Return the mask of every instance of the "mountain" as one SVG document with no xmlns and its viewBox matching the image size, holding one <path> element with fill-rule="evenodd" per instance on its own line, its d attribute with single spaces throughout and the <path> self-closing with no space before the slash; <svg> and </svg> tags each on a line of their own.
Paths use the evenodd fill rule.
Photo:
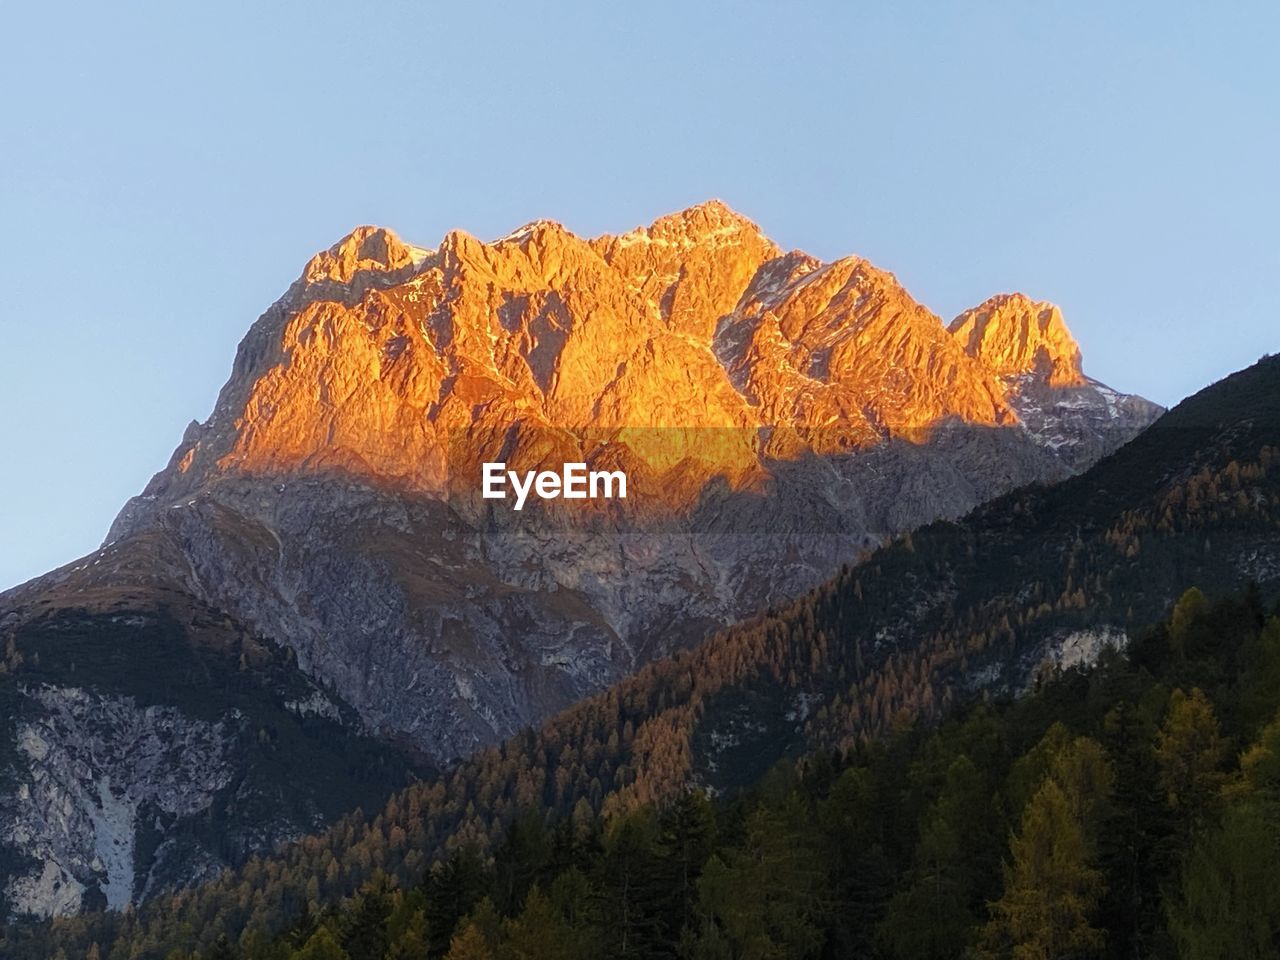
<svg viewBox="0 0 1280 960">
<path fill-rule="evenodd" d="M 859 552 L 935 517 L 961 515 L 978 503 L 1025 482 L 1059 479 L 1133 436 L 1159 409 L 1087 382 L 1079 372 L 1079 351 L 1060 319 L 1022 356 L 975 348 L 967 326 L 952 334 L 889 275 L 855 257 L 825 265 L 799 252 L 784 254 L 749 221 L 713 201 L 620 236 L 581 240 L 554 223 L 537 221 L 490 245 L 455 230 L 434 251 L 407 246 L 386 230 L 363 227 L 309 263 L 300 279 L 250 330 L 210 419 L 190 428 L 170 463 L 122 513 L 107 538 L 120 550 L 143 529 L 176 539 L 196 572 L 176 571 L 199 595 L 295 650 L 304 669 L 333 686 L 371 728 L 404 734 L 441 761 L 464 755 L 733 620 L 813 586 Z M 624 469 L 633 483 L 628 500 L 609 509 L 510 511 L 476 499 L 481 462 L 528 469 L 571 460 Z M 1047 306 L 1011 297 L 983 320 L 982 344 L 1025 337 Z"/>
<path fill-rule="evenodd" d="M 335 797 L 365 798 L 495 742 L 764 607 L 787 602 L 891 537 L 941 517 L 954 518 L 1017 486 L 1064 479 L 1139 433 L 1160 409 L 1084 378 L 1076 345 L 1055 308 L 1018 296 L 997 297 L 945 326 L 887 274 L 856 256 L 829 263 L 778 248 L 751 222 L 713 201 L 621 235 L 584 239 L 542 220 L 489 244 L 456 230 L 432 250 L 407 245 L 386 229 L 363 226 L 309 262 L 300 278 L 250 328 L 210 417 L 189 427 L 169 463 L 121 512 L 100 551 L 0 596 L 0 638 L 9 650 L 0 835 L 9 843 L 6 892 L 11 910 L 46 914 L 133 903 L 165 883 L 191 882 L 336 814 Z M 534 502 L 520 512 L 481 496 L 482 463 L 524 471 L 577 462 L 628 476 L 626 499 Z M 373 776 L 352 755 L 391 758 Z M 196 744 L 207 763 L 172 766 Z M 235 819 L 252 807 L 270 828 Z"/>
<path fill-rule="evenodd" d="M 1109 674 L 1107 698 L 1139 697 L 1142 712 L 1170 692 L 1151 677 L 1213 679 L 1218 703 L 1231 705 L 1236 686 L 1279 703 L 1272 674 L 1254 675 L 1234 647 L 1234 630 L 1257 637 L 1257 612 L 1280 597 L 1280 357 L 1269 357 L 1186 400 L 1128 444 L 1076 478 L 1008 493 L 958 521 L 938 521 L 896 540 L 811 592 L 661 661 L 498 747 L 482 750 L 441 776 L 398 792 L 377 815 L 354 814 L 327 831 L 196 890 L 153 901 L 125 918 L 110 914 L 65 921 L 13 942 L 39 949 L 98 941 L 146 958 L 209 944 L 223 931 L 278 930 L 305 914 L 305 904 L 335 903 L 383 870 L 408 889 L 434 860 L 473 843 L 506 850 L 498 867 L 537 852 L 520 839 L 520 816 L 577 832 L 652 804 L 667 806 L 692 785 L 725 794 L 756 782 L 779 758 L 838 752 L 857 764 L 879 755 L 869 746 L 890 733 L 984 700 L 1013 697 L 1127 645 L 1130 628 L 1165 617 L 1174 601 L 1194 584 L 1214 595 L 1252 585 L 1253 597 L 1215 622 L 1204 601 L 1184 603 L 1161 639 Z M 1102 720 L 1090 684 L 1067 683 L 1048 702 Z M 1267 715 L 1259 703 L 1238 702 L 1231 723 L 1250 737 Z M 1034 701 L 1021 722 L 1044 729 L 1051 721 Z M 891 790 L 868 815 L 890 818 L 899 796 Z M 609 848 L 627 853 L 628 836 L 613 834 Z M 1143 782 L 1133 779 L 1125 788 L 1142 796 Z M 847 802 L 862 796 L 856 777 Z"/>
</svg>

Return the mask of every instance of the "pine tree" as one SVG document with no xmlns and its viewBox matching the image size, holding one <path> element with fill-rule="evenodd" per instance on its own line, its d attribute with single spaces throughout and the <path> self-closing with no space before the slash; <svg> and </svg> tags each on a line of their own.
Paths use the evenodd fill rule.
<svg viewBox="0 0 1280 960">
<path fill-rule="evenodd" d="M 589 960 L 577 947 L 573 933 L 564 922 L 549 899 L 535 886 L 528 895 L 524 907 L 519 916 L 505 924 L 506 939 L 499 953 L 500 960 Z"/>
<path fill-rule="evenodd" d="M 206 955 L 206 960 L 239 960 L 240 952 L 225 934 L 220 934 Z"/>
<path fill-rule="evenodd" d="M 1112 956 L 1135 957 L 1163 956 L 1170 953 L 1161 901 L 1162 889 L 1171 873 L 1170 816 L 1158 783 L 1158 770 L 1152 748 L 1156 732 L 1155 720 L 1129 702 L 1123 702 L 1107 713 L 1104 722 L 1107 748 L 1115 766 L 1113 813 L 1099 844 L 1100 865 L 1109 879 L 1108 889 L 1099 910 L 1099 925 L 1108 930 L 1108 946 Z"/>
<path fill-rule="evenodd" d="M 551 858 L 551 842 L 542 820 L 535 813 L 517 817 L 509 827 L 505 838 L 494 854 L 494 881 L 495 905 L 503 915 L 512 915 L 519 911 L 528 892 L 543 873 Z"/>
<path fill-rule="evenodd" d="M 386 877 L 380 877 L 366 884 L 352 907 L 348 909 L 343 926 L 342 944 L 351 960 L 384 960 L 388 947 L 388 937 L 386 923 L 392 908 Z"/>
<path fill-rule="evenodd" d="M 598 946 L 600 923 L 599 903 L 588 877 L 578 866 L 570 866 L 559 874 L 551 886 L 549 897 L 557 913 L 563 920 L 579 948 L 588 956 L 596 956 L 600 954 Z"/>
<path fill-rule="evenodd" d="M 699 950 L 704 954 L 722 939 L 729 945 L 735 957 L 784 957 L 799 960 L 816 955 L 823 942 L 822 924 L 827 909 L 823 894 L 827 883 L 816 851 L 803 826 L 810 822 L 807 813 L 793 795 L 778 809 L 763 805 L 748 814 L 742 847 L 728 850 L 724 859 L 714 855 L 707 863 L 698 885 L 702 910 L 709 924 L 704 924 Z"/>
<path fill-rule="evenodd" d="M 972 892 L 984 886 L 983 862 L 996 842 L 993 805 L 986 781 L 968 757 L 961 755 L 949 765 L 941 795 L 924 815 L 908 884 L 894 896 L 878 933 L 895 957 L 928 959 L 962 956 L 979 903 L 973 902 Z"/>
<path fill-rule="evenodd" d="M 349 956 L 339 943 L 327 926 L 323 926 L 318 928 L 302 947 L 291 955 L 291 960 L 350 960 Z"/>
<path fill-rule="evenodd" d="M 1159 782 L 1184 836 L 1212 812 L 1215 797 L 1225 778 L 1220 769 L 1225 758 L 1227 743 L 1222 737 L 1212 706 L 1201 690 L 1195 687 L 1189 695 L 1177 688 L 1171 696 L 1165 720 L 1157 737 L 1155 753 L 1160 770 Z"/>
<path fill-rule="evenodd" d="M 1195 654 L 1198 642 L 1203 632 L 1203 622 L 1209 605 L 1204 593 L 1194 586 L 1183 593 L 1175 606 L 1170 619 L 1169 628 L 1170 647 L 1175 657 L 1180 660 Z"/>
<path fill-rule="evenodd" d="M 1018 834 L 1011 841 L 1011 861 L 1006 865 L 1004 893 L 991 907 L 992 918 L 983 931 L 979 956 L 1020 960 L 1057 960 L 1094 956 L 1103 947 L 1103 933 L 1090 924 L 1090 915 L 1102 892 L 1102 874 L 1089 864 L 1087 840 L 1064 791 L 1053 779 L 1048 777 L 1024 810 Z"/>
<path fill-rule="evenodd" d="M 616 817 L 606 830 L 603 851 L 596 875 L 609 955 L 618 958 L 642 958 L 662 955 L 667 952 L 663 944 L 661 917 L 669 892 L 665 885 L 658 853 L 658 831 L 651 807 L 643 807 L 632 813 Z"/>
<path fill-rule="evenodd" d="M 1262 960 L 1280 955 L 1280 836 L 1276 825 L 1255 806 L 1247 804 L 1227 812 L 1221 825 L 1197 842 L 1183 869 L 1181 895 L 1170 908 L 1170 926 L 1182 959 L 1187 960 Z"/>
<path fill-rule="evenodd" d="M 430 957 L 442 957 L 450 948 L 451 942 L 461 920 L 473 910 L 485 895 L 490 881 L 484 863 L 474 845 L 468 844 L 433 869 L 425 881 L 427 900 L 425 911 Z"/>
<path fill-rule="evenodd" d="M 1273 617 L 1268 620 L 1250 649 L 1248 661 L 1244 665 L 1242 681 L 1244 685 L 1239 704 L 1247 731 L 1251 734 L 1273 717 L 1275 712 L 1280 706 L 1280 617 Z"/>
<path fill-rule="evenodd" d="M 389 960 L 423 960 L 427 957 L 429 941 L 424 909 L 425 895 L 421 890 L 415 890 L 400 896 L 386 924 Z"/>
<path fill-rule="evenodd" d="M 495 955 L 491 946 L 487 939 L 475 923 L 468 921 L 463 924 L 453 939 L 446 955 L 447 960 L 495 960 Z"/>
<path fill-rule="evenodd" d="M 659 843 L 664 858 L 670 866 L 672 896 L 675 902 L 668 923 L 668 932 L 674 936 L 691 922 L 696 896 L 696 883 L 701 874 L 703 866 L 714 848 L 716 831 L 715 812 L 709 799 L 701 791 L 687 791 L 680 796 L 662 819 Z"/>
<path fill-rule="evenodd" d="M 837 955 L 853 956 L 872 955 L 874 948 L 872 935 L 891 893 L 894 867 L 885 851 L 885 825 L 880 814 L 883 785 L 872 770 L 855 766 L 843 771 L 835 780 L 819 809 L 819 820 L 823 841 L 821 848 L 822 860 L 829 873 L 828 893 L 832 901 L 830 941 Z"/>
</svg>

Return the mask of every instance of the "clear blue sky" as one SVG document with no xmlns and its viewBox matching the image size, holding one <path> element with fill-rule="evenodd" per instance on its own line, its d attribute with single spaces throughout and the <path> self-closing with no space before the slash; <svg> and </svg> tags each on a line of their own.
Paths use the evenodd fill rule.
<svg viewBox="0 0 1280 960">
<path fill-rule="evenodd" d="M 243 332 L 298 273 L 306 258 L 362 222 L 382 223 L 425 246 L 456 226 L 488 239 L 544 215 L 584 234 L 621 230 L 714 195 L 755 219 L 779 242 L 827 258 L 856 252 L 895 272 L 915 296 L 946 318 L 998 291 L 1017 289 L 1061 303 L 1093 376 L 1167 404 L 1280 346 L 1280 190 L 1276 176 L 1280 131 L 1280 17 L 1275 3 L 663 3 L 491 4 L 455 3 L 17 3 L 6 5 L 0 47 L 0 447 L 0 588 L 94 549 L 119 506 L 163 465 L 189 419 L 207 417 Z"/>
</svg>

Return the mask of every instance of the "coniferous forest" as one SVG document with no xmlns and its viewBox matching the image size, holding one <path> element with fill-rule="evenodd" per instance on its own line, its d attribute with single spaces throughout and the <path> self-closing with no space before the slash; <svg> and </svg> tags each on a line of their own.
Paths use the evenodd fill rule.
<svg viewBox="0 0 1280 960">
<path fill-rule="evenodd" d="M 324 905 L 302 898 L 274 934 L 251 928 L 237 939 L 223 935 L 196 954 L 173 950 L 168 958 L 280 960 L 401 960 L 405 958 L 723 958 L 1272 957 L 1280 942 L 1280 617 L 1251 590 L 1212 602 L 1196 589 L 1185 592 L 1167 620 L 1141 633 L 1124 652 L 1107 652 L 1094 668 L 1062 671 L 1019 700 L 979 703 L 953 711 L 934 727 L 905 720 L 886 737 L 777 764 L 754 787 L 724 799 L 689 790 L 662 804 L 645 803 L 609 819 L 548 819 L 532 808 L 515 816 L 492 851 L 467 843 L 408 881 L 375 868 L 354 895 Z M 233 901 L 270 895 L 270 863 L 221 894 Z M 90 940 L 87 957 L 147 955 L 141 940 L 106 951 Z M 330 857 L 368 857 L 362 837 L 327 852 Z M 203 909 L 236 909 L 209 899 Z"/>
</svg>

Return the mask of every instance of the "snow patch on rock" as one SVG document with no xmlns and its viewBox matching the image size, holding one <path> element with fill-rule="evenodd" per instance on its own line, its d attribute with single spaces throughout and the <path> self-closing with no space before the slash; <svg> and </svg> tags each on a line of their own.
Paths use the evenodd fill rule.
<svg viewBox="0 0 1280 960">
<path fill-rule="evenodd" d="M 284 703 L 285 708 L 299 717 L 319 717 L 337 722 L 341 722 L 341 712 L 335 704 L 319 690 L 313 690 L 308 697 L 288 701 Z"/>
</svg>

